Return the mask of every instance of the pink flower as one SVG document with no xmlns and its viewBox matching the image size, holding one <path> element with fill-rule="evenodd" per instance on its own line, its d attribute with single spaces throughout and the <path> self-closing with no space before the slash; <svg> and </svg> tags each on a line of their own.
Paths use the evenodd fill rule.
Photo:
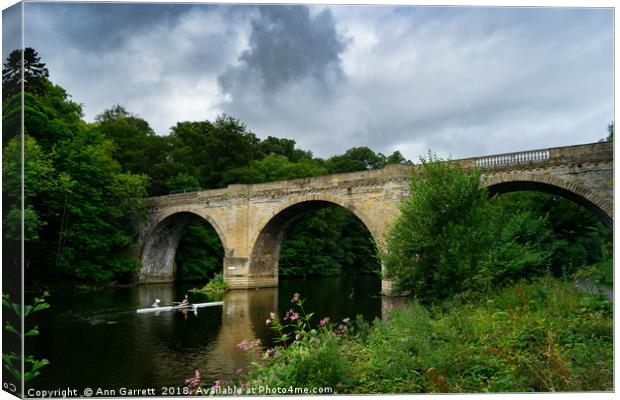
<svg viewBox="0 0 620 400">
<path fill-rule="evenodd" d="M 290 320 L 293 321 L 297 320 L 299 318 L 299 314 L 296 312 L 292 310 L 290 311 L 292 311 L 290 315 Z"/>
<path fill-rule="evenodd" d="M 291 301 L 292 302 L 298 302 L 300 299 L 300 294 L 298 293 L 294 293 L 293 297 Z"/>
<path fill-rule="evenodd" d="M 329 323 L 330 319 L 331 318 L 327 317 L 323 319 L 319 321 L 319 323 L 321 327 L 324 326 Z"/>
</svg>

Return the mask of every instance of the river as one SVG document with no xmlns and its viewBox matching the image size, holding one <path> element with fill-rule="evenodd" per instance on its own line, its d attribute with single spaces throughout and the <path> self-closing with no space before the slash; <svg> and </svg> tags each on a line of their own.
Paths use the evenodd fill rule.
<svg viewBox="0 0 620 400">
<path fill-rule="evenodd" d="M 271 333 L 265 323 L 268 313 L 277 309 L 282 314 L 291 307 L 290 298 L 298 291 L 306 301 L 303 308 L 319 317 L 329 316 L 333 322 L 360 314 L 369 322 L 380 317 L 390 299 L 380 296 L 380 279 L 375 276 L 343 277 L 281 280 L 277 288 L 229 291 L 225 296 L 223 306 L 199 309 L 196 313 L 179 311 L 143 314 L 137 314 L 136 309 L 150 306 L 157 297 L 165 304 L 180 300 L 188 290 L 198 284 L 154 284 L 82 293 L 53 293 L 48 300 L 52 307 L 39 314 L 36 322 L 41 332 L 40 336 L 28 338 L 27 352 L 49 359 L 50 364 L 41 370 L 41 376 L 34 379 L 29 387 L 44 389 L 97 387 L 117 390 L 121 387 L 146 388 L 150 387 L 183 386 L 184 380 L 192 375 L 195 369 L 199 369 L 205 383 L 234 376 L 238 369 L 248 367 L 248 355 L 235 346 L 243 340 L 260 339 L 265 343 L 270 343 Z M 196 302 L 206 301 L 201 295 L 190 294 L 190 300 Z"/>
</svg>

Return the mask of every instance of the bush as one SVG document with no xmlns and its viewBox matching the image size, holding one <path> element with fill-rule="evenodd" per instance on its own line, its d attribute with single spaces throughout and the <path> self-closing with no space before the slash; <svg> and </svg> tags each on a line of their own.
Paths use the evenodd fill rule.
<svg viewBox="0 0 620 400">
<path fill-rule="evenodd" d="M 195 293 L 200 293 L 210 295 L 214 295 L 218 296 L 222 295 L 229 290 L 229 286 L 227 282 L 223 279 L 223 274 L 219 273 L 214 276 L 206 285 L 201 288 L 194 288 L 189 290 L 190 292 Z"/>
<path fill-rule="evenodd" d="M 551 278 L 543 278 L 531 283 L 523 282 L 473 303 L 447 307 L 447 311 L 431 310 L 414 302 L 406 309 L 393 312 L 387 322 L 377 322 L 366 340 L 353 343 L 349 354 L 355 375 L 349 390 L 358 393 L 479 392 L 568 391 L 607 391 L 613 389 L 613 334 L 612 303 L 602 298 L 578 291 L 570 282 Z"/>
<path fill-rule="evenodd" d="M 443 162 L 430 152 L 427 159 L 421 158 L 422 166 L 413 172 L 410 183 L 410 196 L 401 203 L 401 215 L 387 233 L 387 250 L 382 256 L 386 269 L 388 278 L 395 280 L 397 290 L 410 292 L 424 302 L 446 298 L 473 287 L 472 279 L 478 272 L 479 260 L 486 256 L 492 240 L 488 217 L 491 213 L 487 193 L 479 188 L 480 174 L 477 170 L 466 172 L 462 170 L 459 163 L 451 161 Z"/>
</svg>

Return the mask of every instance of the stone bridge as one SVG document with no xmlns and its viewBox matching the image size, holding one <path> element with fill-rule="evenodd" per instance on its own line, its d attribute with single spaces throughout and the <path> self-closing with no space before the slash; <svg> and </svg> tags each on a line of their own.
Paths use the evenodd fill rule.
<svg viewBox="0 0 620 400">
<path fill-rule="evenodd" d="M 360 219 L 380 246 L 384 245 L 384 232 L 399 214 L 399 202 L 409 194 L 408 181 L 415 166 L 403 165 L 389 165 L 382 169 L 251 185 L 231 185 L 226 188 L 148 198 L 145 202 L 148 210 L 148 220 L 142 229 L 138 245 L 132 252 L 143 264 L 138 279 L 144 283 L 174 281 L 176 271 L 175 256 L 177 247 L 189 223 L 198 217 L 208 221 L 218 234 L 225 252 L 223 261 L 224 277 L 232 288 L 251 288 L 276 286 L 278 282 L 278 261 L 280 248 L 289 226 L 305 213 L 329 206 L 340 206 L 349 210 Z M 488 187 L 491 194 L 525 190 L 541 191 L 563 196 L 589 208 L 610 228 L 613 223 L 613 142 L 597 143 L 487 156 L 458 160 L 463 168 L 479 167 L 482 173 L 482 185 Z M 389 286 L 385 281 L 384 290 Z"/>
</svg>

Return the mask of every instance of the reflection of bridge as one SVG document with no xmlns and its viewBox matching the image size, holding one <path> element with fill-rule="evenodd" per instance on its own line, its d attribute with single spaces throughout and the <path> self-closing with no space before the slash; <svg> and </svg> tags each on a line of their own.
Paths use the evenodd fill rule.
<svg viewBox="0 0 620 400">
<path fill-rule="evenodd" d="M 287 229 L 297 219 L 306 212 L 328 206 L 337 205 L 347 208 L 363 222 L 379 245 L 384 243 L 384 230 L 399 214 L 398 203 L 409 194 L 408 180 L 414 167 L 402 165 L 391 165 L 379 170 L 365 171 L 253 185 L 231 185 L 226 188 L 156 197 L 146 199 L 149 215 L 148 223 L 143 228 L 139 244 L 134 253 L 139 257 L 143 267 L 139 276 L 140 282 L 165 282 L 174 280 L 174 259 L 177 246 L 189 222 L 198 215 L 210 223 L 218 234 L 225 250 L 224 261 L 224 279 L 234 288 L 245 288 L 275 286 L 278 281 L 278 260 L 280 248 Z M 613 220 L 613 143 L 606 142 L 473 158 L 458 160 L 464 168 L 480 167 L 484 185 L 492 192 L 501 193 L 522 190 L 536 190 L 564 196 L 593 210 L 610 227 Z"/>
</svg>

